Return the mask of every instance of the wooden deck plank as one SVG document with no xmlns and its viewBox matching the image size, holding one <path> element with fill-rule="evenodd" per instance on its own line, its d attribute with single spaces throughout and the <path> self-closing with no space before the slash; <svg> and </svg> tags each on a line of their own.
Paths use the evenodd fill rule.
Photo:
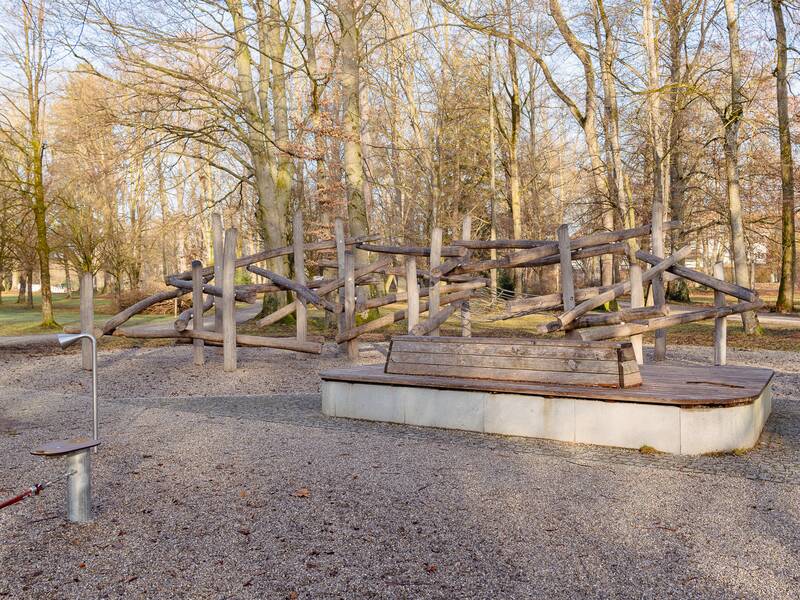
<svg viewBox="0 0 800 600">
<path fill-rule="evenodd" d="M 688 366 L 644 365 L 640 367 L 642 379 L 641 386 L 626 388 L 613 388 L 579 385 L 536 384 L 448 377 L 405 375 L 384 373 L 384 364 L 347 369 L 335 369 L 322 372 L 321 377 L 326 380 L 444 389 L 484 391 L 488 392 L 629 402 L 683 406 L 730 406 L 751 403 L 760 395 L 772 379 L 774 372 L 768 369 L 735 366 Z"/>
</svg>

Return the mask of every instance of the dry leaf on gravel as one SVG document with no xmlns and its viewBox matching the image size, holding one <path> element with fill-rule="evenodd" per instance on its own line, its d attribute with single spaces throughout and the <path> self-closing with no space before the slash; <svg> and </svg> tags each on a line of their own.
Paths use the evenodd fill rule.
<svg viewBox="0 0 800 600">
<path fill-rule="evenodd" d="M 307 488 L 298 488 L 293 494 L 293 496 L 301 498 L 306 498 L 310 497 L 310 490 Z"/>
</svg>

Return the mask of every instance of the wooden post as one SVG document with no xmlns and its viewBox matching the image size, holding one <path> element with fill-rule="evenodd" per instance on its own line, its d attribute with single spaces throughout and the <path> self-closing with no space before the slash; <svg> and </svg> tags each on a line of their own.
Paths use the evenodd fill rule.
<svg viewBox="0 0 800 600">
<path fill-rule="evenodd" d="M 94 333 L 93 297 L 93 277 L 92 273 L 85 272 L 81 274 L 80 287 L 80 327 L 82 333 Z M 87 370 L 91 370 L 92 366 L 92 345 L 90 340 L 84 339 L 81 343 L 82 369 Z"/>
<path fill-rule="evenodd" d="M 356 300 L 355 277 L 355 258 L 352 251 L 345 251 L 344 279 L 345 283 L 344 288 L 344 304 L 345 326 L 346 330 L 355 328 L 356 322 L 355 316 Z M 346 342 L 347 354 L 349 360 L 356 361 L 359 356 L 358 340 L 354 338 Z"/>
<path fill-rule="evenodd" d="M 462 337 L 471 337 L 471 314 L 469 301 L 464 301 L 461 305 L 461 333 Z M 466 215 L 463 220 L 462 227 L 462 240 L 471 240 L 471 228 L 472 220 L 471 215 Z"/>
<path fill-rule="evenodd" d="M 407 256 L 405 260 L 406 283 L 408 302 L 408 313 L 407 315 L 408 329 L 409 334 L 419 321 L 419 290 L 417 278 L 417 273 L 416 258 L 413 256 Z"/>
<path fill-rule="evenodd" d="M 203 289 L 202 262 L 198 260 L 194 260 L 191 264 L 192 270 L 192 303 L 193 309 L 192 330 L 196 332 L 202 332 L 204 329 L 203 302 Z M 193 338 L 193 363 L 196 365 L 204 365 L 204 343 L 202 339 Z"/>
<path fill-rule="evenodd" d="M 727 317 L 723 316 L 715 318 L 714 339 L 714 365 L 726 365 L 727 353 Z M 724 267 L 722 262 L 717 262 L 714 266 L 714 277 L 724 281 L 725 277 Z M 720 307 L 725 306 L 726 302 L 724 293 L 716 290 L 714 293 L 715 306 Z"/>
<path fill-rule="evenodd" d="M 336 248 L 337 262 L 337 278 L 342 279 L 345 277 L 345 240 L 344 221 L 340 218 L 336 218 L 334 224 L 334 232 Z M 337 325 L 337 333 L 342 334 L 347 329 L 345 319 L 345 310 L 338 314 Z M 338 291 L 338 303 L 344 306 L 345 292 L 345 286 L 341 286 Z M 341 345 L 339 350 L 341 351 Z"/>
<path fill-rule="evenodd" d="M 295 280 L 298 284 L 305 286 L 306 282 L 304 259 L 303 220 L 302 214 L 299 210 L 295 212 L 293 219 L 293 248 Z M 307 337 L 307 304 L 305 299 L 295 294 L 296 312 L 296 339 L 300 342 L 306 341 Z"/>
<path fill-rule="evenodd" d="M 560 278 L 564 311 L 565 313 L 575 307 L 575 292 L 573 275 L 569 232 L 569 228 L 567 224 L 561 224 L 557 230 L 557 235 L 559 247 L 560 267 Z"/>
<path fill-rule="evenodd" d="M 223 225 L 220 213 L 212 213 L 211 217 L 212 233 L 212 248 L 214 260 L 214 281 L 216 285 L 221 287 L 221 282 L 223 274 L 224 253 L 223 232 Z M 219 333 L 223 332 L 222 320 L 223 306 L 222 299 L 218 297 L 214 297 L 214 330 Z"/>
<path fill-rule="evenodd" d="M 234 228 L 230 228 L 225 231 L 224 239 L 222 285 L 223 290 L 222 305 L 223 351 L 223 367 L 225 372 L 232 372 L 236 370 L 237 364 L 235 307 L 234 280 L 236 252 L 237 230 Z"/>
<path fill-rule="evenodd" d="M 631 300 L 631 308 L 640 308 L 644 306 L 644 294 L 642 280 L 642 274 L 641 267 L 637 264 L 631 264 L 629 270 L 629 276 L 631 284 L 630 298 Z M 630 336 L 636 360 L 639 365 L 643 364 L 643 357 L 642 334 Z"/>
<path fill-rule="evenodd" d="M 429 261 L 431 274 L 436 267 L 441 265 L 442 229 L 438 227 L 433 229 L 431 236 L 430 261 Z M 433 317 L 440 310 L 440 283 L 438 277 L 432 277 L 430 281 L 429 298 L 429 317 Z M 430 331 L 432 336 L 439 336 L 440 332 L 438 327 Z"/>
</svg>

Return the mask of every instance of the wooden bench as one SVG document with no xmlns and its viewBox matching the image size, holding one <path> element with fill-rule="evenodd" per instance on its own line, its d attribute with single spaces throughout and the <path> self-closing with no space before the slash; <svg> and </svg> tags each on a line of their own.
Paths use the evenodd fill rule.
<svg viewBox="0 0 800 600">
<path fill-rule="evenodd" d="M 641 385 L 642 380 L 631 342 L 589 342 L 567 339 L 480 338 L 396 336 L 392 338 L 384 370 L 389 374 L 466 378 L 487 380 L 627 388 Z"/>
</svg>

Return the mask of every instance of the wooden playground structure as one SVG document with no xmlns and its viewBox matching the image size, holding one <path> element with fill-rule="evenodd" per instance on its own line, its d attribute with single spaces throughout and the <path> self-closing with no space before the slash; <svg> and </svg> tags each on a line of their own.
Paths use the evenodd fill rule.
<svg viewBox="0 0 800 600">
<path fill-rule="evenodd" d="M 214 265 L 208 266 L 193 260 L 192 269 L 165 278 L 169 288 L 135 303 L 97 327 L 92 323 L 91 284 L 81 285 L 81 331 L 132 338 L 169 338 L 192 341 L 196 365 L 204 363 L 203 344 L 222 344 L 225 371 L 235 370 L 237 346 L 266 347 L 315 354 L 322 352 L 322 341 L 309 337 L 307 309 L 309 303 L 329 313 L 337 322 L 336 342 L 352 361 L 358 358 L 359 337 L 405 319 L 410 336 L 438 336 L 441 325 L 458 311 L 462 337 L 471 337 L 473 313 L 470 302 L 480 292 L 487 296 L 490 278 L 499 269 L 541 268 L 557 264 L 559 292 L 508 300 L 493 295 L 491 320 L 507 320 L 535 313 L 554 313 L 553 318 L 527 330 L 534 335 L 562 333 L 569 339 L 588 341 L 630 339 L 637 363 L 642 364 L 642 333 L 657 331 L 656 358 L 662 358 L 665 350 L 663 331 L 672 326 L 707 319 L 715 319 L 715 365 L 725 365 L 726 316 L 760 308 L 763 304 L 754 291 L 724 280 L 722 264 L 716 265 L 714 277 L 679 264 L 690 254 L 687 246 L 663 258 L 641 249 L 638 240 L 652 236 L 651 225 L 570 238 L 568 225 L 559 226 L 555 240 L 472 240 L 470 217 L 464 219 L 461 237 L 444 246 L 441 229 L 433 228 L 429 246 L 379 245 L 376 237 L 346 238 L 344 221 L 336 219 L 334 239 L 307 242 L 304 238 L 302 214 L 293 215 L 293 245 L 236 257 L 237 231 L 233 227 L 224 231 L 220 215 L 212 215 Z M 290 292 L 292 301 L 256 322 L 266 327 L 294 313 L 296 330 L 294 338 L 237 334 L 237 302 L 255 304 L 261 294 Z M 573 265 L 574 261 L 610 254 L 627 258 L 628 277 L 612 286 L 576 288 Z M 714 290 L 715 306 L 671 314 L 665 301 L 665 281 L 679 277 Z M 192 306 L 177 317 L 172 327 L 124 327 L 130 318 L 156 303 L 192 294 Z M 294 277 L 288 277 L 257 265 L 278 257 L 292 257 Z M 357 325 L 356 314 L 392 304 L 406 306 Z M 263 279 L 263 283 L 234 284 L 236 269 L 243 269 Z M 308 280 L 306 262 L 310 255 L 327 276 Z M 214 308 L 213 326 L 198 316 Z M 369 297 L 367 285 L 386 293 Z M 678 222 L 665 222 L 661 232 L 677 227 Z M 631 299 L 625 308 L 616 302 L 624 295 Z M 727 304 L 725 296 L 735 297 L 737 303 Z"/>
</svg>

